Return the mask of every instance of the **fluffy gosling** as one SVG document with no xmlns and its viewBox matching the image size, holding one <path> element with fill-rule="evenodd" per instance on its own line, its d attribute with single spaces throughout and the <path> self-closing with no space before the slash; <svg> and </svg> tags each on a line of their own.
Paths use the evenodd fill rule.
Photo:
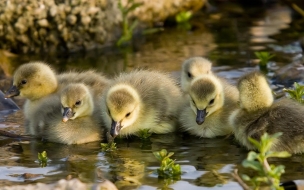
<svg viewBox="0 0 304 190">
<path fill-rule="evenodd" d="M 304 110 L 304 106 L 299 103 L 287 98 L 283 98 L 274 102 L 273 94 L 264 75 L 258 72 L 253 72 L 243 76 L 238 83 L 238 87 L 240 94 L 240 107 L 232 113 L 229 120 L 234 129 L 235 138 L 239 141 L 240 144 L 250 149 L 256 149 L 249 141 L 248 136 L 260 141 L 260 137 L 266 132 L 269 134 L 273 134 L 279 132 L 284 132 L 282 134 L 271 148 L 272 151 L 287 151 L 291 153 L 300 153 L 304 152 L 304 121 L 303 116 Z"/>
<path fill-rule="evenodd" d="M 37 113 L 37 118 L 40 118 L 40 122 L 43 117 L 44 124 L 42 128 L 40 128 L 41 132 L 41 136 L 49 141 L 54 142 L 65 144 L 79 144 L 102 140 L 103 140 L 104 131 L 101 125 L 101 120 L 99 108 L 101 106 L 95 106 L 96 100 L 94 100 L 93 95 L 86 85 L 79 83 L 74 84 L 70 84 L 65 87 L 60 94 L 60 96 L 57 95 L 49 96 L 47 101 L 44 100 L 41 106 L 38 110 L 41 110 Z"/>
<path fill-rule="evenodd" d="M 183 62 L 182 66 L 181 79 L 181 87 L 184 92 L 188 92 L 191 81 L 196 77 L 203 74 L 207 74 L 212 73 L 211 68 L 212 68 L 212 64 L 208 59 L 201 57 L 192 57 Z"/>
<path fill-rule="evenodd" d="M 212 138 L 217 136 L 221 136 L 229 134 L 232 132 L 232 127 L 228 121 L 230 113 L 237 108 L 238 92 L 236 88 L 228 83 L 223 79 L 218 79 L 215 75 L 211 74 L 204 74 L 197 77 L 191 82 L 189 90 L 189 104 L 185 105 L 184 109 L 181 111 L 180 120 L 181 125 L 182 129 L 188 132 L 193 135 L 201 137 Z"/>
<path fill-rule="evenodd" d="M 151 132 L 159 134 L 174 132 L 179 110 L 183 100 L 181 92 L 176 83 L 173 79 L 166 75 L 155 71 L 147 71 L 139 70 L 126 74 L 122 74 L 114 80 L 110 87 L 105 92 L 102 97 L 101 109 L 102 111 L 102 118 L 105 123 L 105 126 L 110 130 L 110 134 L 114 137 L 118 135 L 125 136 L 135 134 L 141 129 L 149 128 Z"/>
<path fill-rule="evenodd" d="M 99 74 L 92 71 L 85 71 L 80 73 L 74 72 L 64 73 L 57 76 L 55 72 L 50 66 L 45 63 L 37 61 L 39 62 L 32 62 L 22 65 L 15 71 L 13 79 L 13 85 L 6 93 L 7 98 L 20 95 L 21 97 L 25 97 L 27 99 L 24 106 L 24 113 L 26 121 L 26 133 L 33 135 L 37 135 L 36 127 L 36 117 L 35 113 L 40 112 L 36 110 L 38 107 L 43 108 L 40 105 L 42 101 L 49 96 L 55 93 L 57 93 L 69 83 L 73 83 L 82 82 L 94 89 L 94 93 L 100 95 L 105 87 L 109 82 L 109 80 Z M 44 121 L 40 121 L 40 128 Z M 31 121 L 35 121 L 34 123 Z"/>
</svg>

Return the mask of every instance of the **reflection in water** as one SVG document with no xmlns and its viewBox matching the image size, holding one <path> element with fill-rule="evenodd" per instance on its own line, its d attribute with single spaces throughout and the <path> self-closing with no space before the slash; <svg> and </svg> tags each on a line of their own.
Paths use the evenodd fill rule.
<svg viewBox="0 0 304 190">
<path fill-rule="evenodd" d="M 270 42 L 274 42 L 274 40 L 268 37 L 275 34 L 277 34 L 283 29 L 288 28 L 291 21 L 292 21 L 291 16 L 291 12 L 290 8 L 286 7 L 279 6 L 275 6 L 267 10 L 265 14 L 264 18 L 260 19 L 254 23 L 256 26 L 251 27 L 250 32 L 252 35 L 251 42 L 260 43 Z"/>
</svg>

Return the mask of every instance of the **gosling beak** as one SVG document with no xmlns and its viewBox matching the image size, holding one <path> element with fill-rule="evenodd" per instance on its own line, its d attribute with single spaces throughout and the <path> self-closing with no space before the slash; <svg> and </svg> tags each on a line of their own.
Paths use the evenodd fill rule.
<svg viewBox="0 0 304 190">
<path fill-rule="evenodd" d="M 206 108 L 203 110 L 201 110 L 197 109 L 197 112 L 196 123 L 199 125 L 203 124 L 205 120 L 205 118 L 208 113 L 207 111 L 206 113 Z"/>
<path fill-rule="evenodd" d="M 11 87 L 10 88 L 7 92 L 6 91 L 5 98 L 10 98 L 16 96 L 17 96 L 21 93 L 20 92 L 17 87 L 17 86 L 14 85 Z"/>
<path fill-rule="evenodd" d="M 113 120 L 112 121 L 110 133 L 110 135 L 114 138 L 118 135 L 122 127 L 121 124 L 121 122 L 117 122 Z"/>
<path fill-rule="evenodd" d="M 67 122 L 70 118 L 74 116 L 74 114 L 71 108 L 67 107 L 64 107 L 63 110 L 63 116 L 62 120 L 63 122 Z"/>
</svg>

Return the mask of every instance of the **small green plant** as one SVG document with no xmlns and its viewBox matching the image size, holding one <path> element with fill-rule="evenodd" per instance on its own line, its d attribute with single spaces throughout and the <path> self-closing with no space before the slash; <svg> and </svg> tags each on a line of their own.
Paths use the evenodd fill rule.
<svg viewBox="0 0 304 190">
<path fill-rule="evenodd" d="M 117 149 L 116 144 L 114 141 L 114 139 L 110 134 L 109 132 L 106 133 L 107 141 L 109 143 L 101 143 L 102 152 L 103 151 L 108 152 L 113 151 Z"/>
<path fill-rule="evenodd" d="M 150 131 L 151 130 L 147 128 L 145 129 L 141 129 L 138 133 L 138 137 L 142 140 L 146 140 L 150 138 L 152 134 Z"/>
<path fill-rule="evenodd" d="M 171 152 L 168 153 L 166 149 L 162 149 L 161 151 L 157 152 L 153 152 L 154 156 L 161 162 L 160 167 L 161 168 L 157 169 L 158 177 L 164 179 L 180 179 L 181 173 L 181 168 L 179 164 L 175 164 L 175 161 L 170 158 L 175 153 Z"/>
<path fill-rule="evenodd" d="M 123 32 L 122 30 L 122 35 L 115 45 L 120 46 L 124 43 L 129 41 L 132 40 L 133 34 L 134 29 L 136 28 L 138 24 L 138 20 L 136 20 L 131 23 L 129 23 L 128 14 L 132 11 L 136 9 L 138 7 L 142 5 L 142 3 L 134 3 L 134 0 L 128 0 L 127 5 L 125 6 L 122 5 L 121 0 L 118 1 L 118 6 L 122 14 L 122 26 Z"/>
<path fill-rule="evenodd" d="M 47 166 L 47 161 L 48 159 L 46 151 L 44 151 L 41 153 L 38 152 L 38 160 L 42 168 L 43 167 Z"/>
<path fill-rule="evenodd" d="M 179 13 L 175 16 L 175 19 L 178 24 L 178 28 L 186 30 L 190 30 L 192 27 L 189 21 L 190 20 L 192 16 L 192 12 L 190 11 L 183 11 Z"/>
<path fill-rule="evenodd" d="M 182 11 L 178 13 L 175 17 L 176 22 L 179 23 L 187 22 L 191 19 L 192 15 L 192 12 L 190 11 Z"/>
<path fill-rule="evenodd" d="M 271 188 L 269 189 L 278 190 L 284 190 L 280 185 L 280 179 L 281 175 L 285 172 L 283 165 L 276 166 L 274 165 L 269 165 L 267 159 L 273 157 L 281 158 L 285 158 L 291 156 L 288 152 L 284 151 L 280 152 L 275 152 L 270 150 L 270 149 L 278 137 L 282 135 L 282 133 L 278 133 L 271 135 L 265 134 L 261 138 L 260 142 L 257 141 L 249 137 L 249 141 L 259 150 L 259 153 L 252 151 L 249 152 L 247 158 L 241 164 L 246 168 L 250 168 L 256 171 L 258 175 L 253 177 L 249 177 L 248 175 L 243 174 L 241 176 L 244 181 L 247 181 L 254 187 L 252 188 L 256 190 L 260 188 L 261 184 L 265 184 Z M 238 181 L 243 187 L 242 182 Z M 246 189 L 252 189 L 247 187 Z"/>
<path fill-rule="evenodd" d="M 272 54 L 268 53 L 270 52 L 265 52 L 261 51 L 263 52 L 255 52 L 255 56 L 259 59 L 259 66 L 261 71 L 267 72 L 267 64 L 271 59 L 272 58 L 276 55 Z"/>
<path fill-rule="evenodd" d="M 284 88 L 283 90 L 288 93 L 288 97 L 301 103 L 304 104 L 304 85 L 301 85 L 296 82 L 294 84 L 294 89 L 286 89 Z"/>
<path fill-rule="evenodd" d="M 113 151 L 117 149 L 116 144 L 117 143 L 111 142 L 107 143 L 101 143 L 102 152 L 103 151 L 108 152 Z"/>
</svg>

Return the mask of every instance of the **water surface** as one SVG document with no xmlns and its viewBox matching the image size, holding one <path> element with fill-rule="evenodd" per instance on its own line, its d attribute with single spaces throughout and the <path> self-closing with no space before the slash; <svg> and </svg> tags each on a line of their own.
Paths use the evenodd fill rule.
<svg viewBox="0 0 304 190">
<path fill-rule="evenodd" d="M 234 168 L 239 168 L 240 173 L 250 173 L 239 165 L 249 152 L 237 144 L 232 136 L 212 139 L 197 138 L 187 135 L 175 134 L 167 135 L 152 135 L 150 143 L 143 143 L 140 139 L 132 138 L 117 141 L 118 151 L 105 153 L 101 150 L 99 142 L 72 146 L 43 142 L 38 140 L 22 139 L 0 138 L 0 186 L 42 182 L 49 183 L 68 177 L 76 177 L 86 183 L 99 182 L 105 177 L 115 183 L 119 189 L 153 189 L 165 187 L 171 183 L 170 187 L 174 189 L 234 189 L 241 188 L 231 179 L 230 174 Z M 0 65 L 7 77 L 11 76 L 13 71 L 22 63 L 32 60 L 45 60 L 59 71 L 94 69 L 104 72 L 107 76 L 112 77 L 121 72 L 126 72 L 138 68 L 145 68 L 168 72 L 178 76 L 181 64 L 185 59 L 194 56 L 206 56 L 214 62 L 214 71 L 234 82 L 244 73 L 256 69 L 257 61 L 254 56 L 254 51 L 265 50 L 275 53 L 274 63 L 270 65 L 269 79 L 274 75 L 274 71 L 301 57 L 301 50 L 297 41 L 299 36 L 293 35 L 296 31 L 292 24 L 298 21 L 292 17 L 292 12 L 287 6 L 277 5 L 263 9 L 238 7 L 238 12 L 226 12 L 223 4 L 223 10 L 218 13 L 209 15 L 201 14 L 191 22 L 193 27 L 190 32 L 172 27 L 166 28 L 163 32 L 143 37 L 134 44 L 132 50 L 110 48 L 89 52 L 57 56 L 49 55 L 32 55 L 13 57 L 10 65 Z M 178 182 L 159 180 L 155 172 L 159 164 L 151 152 L 160 150 L 164 148 L 175 153 L 173 157 L 182 167 L 183 174 Z M 272 159 L 270 163 L 286 165 L 286 173 L 282 176 L 283 181 L 295 179 L 300 179 L 303 175 L 303 155 L 295 155 L 290 158 L 284 159 Z M 0 124 L 0 128 L 20 134 L 24 133 L 22 110 L 5 117 L 6 121 Z M 48 154 L 49 160 L 47 167 L 41 168 L 37 160 L 37 153 L 45 150 Z M 23 173 L 38 174 L 33 178 L 27 179 Z M 22 100 L 15 99 L 19 106 L 23 104 Z M 277 80 L 272 80 L 273 84 L 278 86 Z"/>
</svg>

